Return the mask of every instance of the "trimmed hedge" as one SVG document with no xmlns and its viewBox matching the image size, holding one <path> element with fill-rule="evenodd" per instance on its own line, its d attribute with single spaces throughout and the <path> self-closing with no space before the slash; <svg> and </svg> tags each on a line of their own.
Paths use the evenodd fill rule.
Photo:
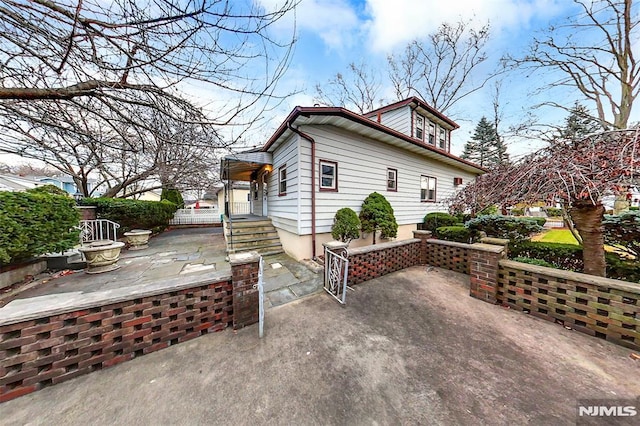
<svg viewBox="0 0 640 426">
<path fill-rule="evenodd" d="M 151 230 L 155 233 L 163 231 L 167 227 L 177 208 L 176 204 L 166 200 L 159 201 L 148 201 L 125 199 L 103 198 L 86 198 L 82 200 L 82 205 L 96 206 L 96 216 L 100 219 L 107 219 L 116 222 L 121 225 L 118 231 L 120 235 L 132 229 L 147 229 Z"/>
<path fill-rule="evenodd" d="M 477 232 L 484 231 L 489 237 L 504 238 L 513 241 L 522 241 L 528 239 L 531 235 L 541 231 L 543 229 L 534 218 L 516 218 L 511 216 L 493 215 L 488 215 L 475 218 L 466 223 L 466 226 L 473 231 Z"/>
<path fill-rule="evenodd" d="M 562 217 L 562 209 L 560 208 L 551 207 L 547 207 L 545 210 L 548 217 Z"/>
<path fill-rule="evenodd" d="M 523 241 L 517 242 L 511 242 L 509 246 L 509 258 L 514 259 L 514 258 L 523 257 L 531 259 L 540 259 L 552 265 L 557 268 L 579 272 L 583 270 L 582 247 L 570 244 Z"/>
<path fill-rule="evenodd" d="M 437 228 L 441 227 L 445 227 L 454 226 L 460 221 L 458 217 L 450 215 L 451 214 L 440 212 L 435 212 L 433 213 L 429 213 L 424 217 L 423 221 L 425 230 L 435 232 Z"/>
<path fill-rule="evenodd" d="M 469 243 L 472 239 L 473 233 L 470 229 L 464 226 L 444 226 L 436 228 L 434 235 L 435 237 L 443 240 L 459 242 L 465 243 Z"/>
<path fill-rule="evenodd" d="M 555 266 L 544 260 L 540 259 L 529 258 L 523 257 L 517 257 L 512 259 L 512 260 L 523 263 L 529 264 L 546 267 L 555 268 Z"/>
<path fill-rule="evenodd" d="M 66 195 L 56 195 L 49 193 L 45 188 L 32 191 L 24 192 L 0 192 L 0 264 L 7 264 L 25 260 L 31 257 L 52 252 L 60 252 L 71 248 L 79 243 L 79 213 L 75 206 L 75 201 Z"/>
<path fill-rule="evenodd" d="M 631 254 L 637 258 L 640 254 L 640 212 L 636 211 L 628 211 L 617 215 L 605 215 L 603 221 L 603 231 L 606 244 L 621 246 Z"/>
<path fill-rule="evenodd" d="M 183 198 L 181 194 L 177 189 L 173 189 L 163 188 L 161 192 L 161 200 L 166 200 L 176 204 L 177 208 L 184 208 L 184 202 Z"/>
<path fill-rule="evenodd" d="M 523 258 L 530 259 L 525 263 L 530 263 L 578 272 L 582 272 L 584 268 L 582 247 L 571 244 L 551 243 L 539 242 L 524 241 L 520 242 L 511 243 L 509 247 L 509 259 L 525 262 Z M 605 252 L 607 267 L 607 278 L 622 280 L 629 282 L 640 282 L 640 261 L 627 259 L 623 259 L 615 253 Z M 535 263 L 539 261 L 546 264 Z"/>
</svg>

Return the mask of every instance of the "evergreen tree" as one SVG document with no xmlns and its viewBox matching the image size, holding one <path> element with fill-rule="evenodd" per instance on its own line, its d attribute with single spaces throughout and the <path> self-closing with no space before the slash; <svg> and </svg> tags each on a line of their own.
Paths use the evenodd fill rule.
<svg viewBox="0 0 640 426">
<path fill-rule="evenodd" d="M 573 108 L 569 112 L 569 114 L 565 120 L 564 127 L 560 129 L 558 137 L 560 139 L 571 141 L 576 141 L 582 139 L 588 135 L 593 133 L 600 132 L 605 130 L 598 120 L 592 117 L 586 107 L 576 102 Z"/>
<path fill-rule="evenodd" d="M 482 117 L 476 127 L 471 140 L 466 143 L 461 158 L 474 162 L 480 166 L 492 169 L 509 162 L 509 159 L 506 147 L 502 139 L 498 134 L 495 125 L 489 122 L 486 117 Z"/>
</svg>

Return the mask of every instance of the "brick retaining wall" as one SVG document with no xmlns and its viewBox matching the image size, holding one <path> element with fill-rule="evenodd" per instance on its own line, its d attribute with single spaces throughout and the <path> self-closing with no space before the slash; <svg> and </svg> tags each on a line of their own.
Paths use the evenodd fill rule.
<svg viewBox="0 0 640 426">
<path fill-rule="evenodd" d="M 71 296 L 66 300 L 58 295 L 49 303 L 45 300 L 34 302 L 27 299 L 15 300 L 2 309 L 0 319 L 0 403 L 51 385 L 125 361 L 212 332 L 220 331 L 230 326 L 243 327 L 257 321 L 258 311 L 257 296 L 254 303 L 252 284 L 258 273 L 258 255 L 250 254 L 240 259 L 232 259 L 232 274 L 213 273 L 209 281 L 188 282 L 188 277 L 162 283 L 151 283 L 146 287 L 121 289 Z M 236 306 L 240 314 L 236 319 Z"/>
<path fill-rule="evenodd" d="M 410 239 L 396 242 L 391 242 L 351 249 L 348 250 L 349 267 L 348 276 L 348 284 L 353 285 L 385 275 L 398 270 L 414 266 L 421 264 L 420 251 L 421 243 L 421 239 Z"/>
<path fill-rule="evenodd" d="M 514 309 L 551 321 L 558 322 L 575 330 L 619 344 L 636 350 L 640 350 L 640 286 L 626 282 L 506 260 L 500 260 L 499 267 L 497 297 L 498 301 Z"/>
<path fill-rule="evenodd" d="M 427 264 L 465 274 L 469 274 L 469 244 L 467 244 L 433 239 L 426 240 L 427 245 L 425 256 Z"/>
</svg>

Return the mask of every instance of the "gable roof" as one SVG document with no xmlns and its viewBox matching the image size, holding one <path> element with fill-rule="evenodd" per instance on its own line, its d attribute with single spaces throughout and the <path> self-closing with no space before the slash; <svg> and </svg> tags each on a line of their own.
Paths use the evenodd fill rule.
<svg viewBox="0 0 640 426">
<path fill-rule="evenodd" d="M 331 125 L 397 146 L 401 147 L 410 151 L 430 157 L 464 170 L 477 174 L 485 173 L 487 169 L 411 137 L 381 124 L 364 116 L 340 107 L 302 107 L 297 105 L 262 148 L 266 152 L 270 150 L 276 142 L 284 140 L 294 133 L 289 127 L 294 125 Z"/>
<path fill-rule="evenodd" d="M 366 117 L 370 118 L 379 114 L 401 108 L 408 105 L 412 105 L 416 108 L 420 108 L 442 121 L 450 125 L 452 129 L 456 129 L 460 127 L 459 125 L 449 118 L 429 105 L 421 99 L 415 96 L 394 103 L 371 111 L 362 115 Z"/>
</svg>

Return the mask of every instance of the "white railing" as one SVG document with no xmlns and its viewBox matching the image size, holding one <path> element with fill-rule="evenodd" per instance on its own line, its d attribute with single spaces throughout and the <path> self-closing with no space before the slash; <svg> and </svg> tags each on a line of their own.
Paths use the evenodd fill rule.
<svg viewBox="0 0 640 426">
<path fill-rule="evenodd" d="M 169 221 L 170 225 L 195 225 L 216 224 L 221 222 L 220 217 L 220 212 L 216 209 L 177 209 L 172 220 Z"/>
<path fill-rule="evenodd" d="M 106 240 L 117 241 L 117 229 L 121 226 L 117 223 L 106 219 L 96 219 L 92 220 L 81 220 L 79 228 L 80 230 L 80 243 L 83 244 L 94 241 L 101 240 Z"/>
<path fill-rule="evenodd" d="M 248 202 L 232 202 L 230 207 L 231 209 L 231 214 L 235 215 L 242 214 L 250 214 L 251 212 L 250 207 L 250 203 Z"/>
</svg>

